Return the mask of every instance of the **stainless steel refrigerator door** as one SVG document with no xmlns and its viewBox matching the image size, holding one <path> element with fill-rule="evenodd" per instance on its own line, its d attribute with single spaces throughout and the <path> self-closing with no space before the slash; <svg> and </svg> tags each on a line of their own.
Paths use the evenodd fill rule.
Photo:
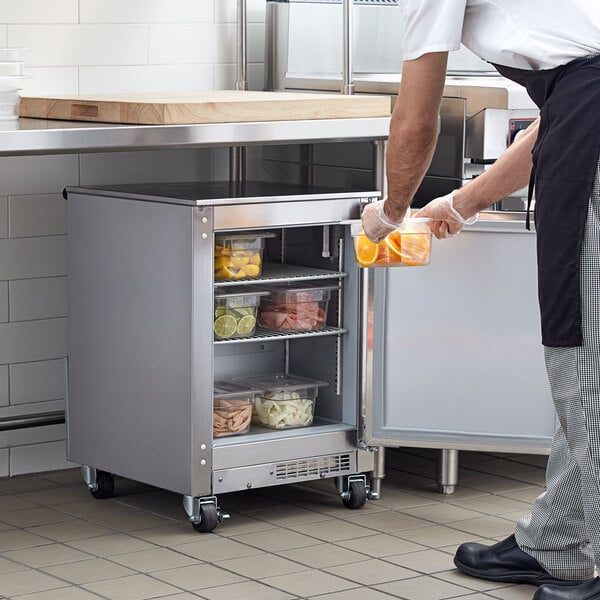
<svg viewBox="0 0 600 600">
<path fill-rule="evenodd" d="M 546 378 L 540 334 L 534 233 L 525 231 L 522 221 L 481 221 L 455 238 L 434 242 L 431 261 L 427 267 L 374 270 L 372 352 L 368 357 L 372 362 L 366 373 L 372 372 L 372 390 L 366 406 L 366 438 L 369 445 L 429 447 L 452 449 L 492 450 L 515 452 L 547 452 L 556 424 L 556 418 Z"/>
</svg>

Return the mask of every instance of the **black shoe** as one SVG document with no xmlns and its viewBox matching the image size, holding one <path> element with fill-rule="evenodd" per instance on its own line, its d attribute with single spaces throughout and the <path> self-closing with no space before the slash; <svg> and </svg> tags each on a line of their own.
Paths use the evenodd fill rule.
<svg viewBox="0 0 600 600">
<path fill-rule="evenodd" d="M 458 549 L 454 558 L 454 562 L 459 571 L 470 576 L 493 581 L 538 585 L 547 584 L 562 586 L 575 585 L 572 581 L 558 579 L 552 576 L 531 556 L 520 549 L 516 543 L 515 536 L 513 534 L 508 538 L 489 547 L 478 543 L 464 543 Z"/>
<path fill-rule="evenodd" d="M 596 578 L 568 587 L 561 587 L 554 585 L 544 585 L 539 588 L 534 595 L 533 600 L 600 600 L 600 578 Z"/>
</svg>

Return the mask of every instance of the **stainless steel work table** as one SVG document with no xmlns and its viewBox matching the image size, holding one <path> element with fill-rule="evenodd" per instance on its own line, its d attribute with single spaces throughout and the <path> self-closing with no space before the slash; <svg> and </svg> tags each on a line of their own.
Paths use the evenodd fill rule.
<svg viewBox="0 0 600 600">
<path fill-rule="evenodd" d="M 173 125 L 156 126 L 77 122 L 22 118 L 15 122 L 0 123 L 0 156 L 35 155 L 94 152 L 124 151 L 202 147 L 207 148 L 296 143 L 310 143 L 343 141 L 386 140 L 389 129 L 389 117 L 372 118 L 336 119 L 241 123 Z"/>
</svg>

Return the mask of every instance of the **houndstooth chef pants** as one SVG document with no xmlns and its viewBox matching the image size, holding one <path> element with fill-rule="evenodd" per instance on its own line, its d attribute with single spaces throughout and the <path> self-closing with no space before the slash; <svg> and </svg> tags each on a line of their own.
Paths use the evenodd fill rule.
<svg viewBox="0 0 600 600">
<path fill-rule="evenodd" d="M 600 569 L 600 167 L 599 163 L 590 200 L 580 260 L 581 264 L 580 285 L 581 291 L 583 344 L 579 347 L 544 347 L 545 361 L 553 399 L 560 423 L 553 439 L 546 475 L 546 491 L 533 502 L 531 514 L 519 520 L 515 534 L 519 547 L 532 556 L 554 577 L 571 580 L 581 580 L 593 577 L 596 564 Z"/>
</svg>

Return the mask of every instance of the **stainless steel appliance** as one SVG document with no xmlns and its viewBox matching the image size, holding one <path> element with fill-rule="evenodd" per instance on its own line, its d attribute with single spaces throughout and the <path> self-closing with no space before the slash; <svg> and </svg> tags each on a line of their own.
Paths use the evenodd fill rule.
<svg viewBox="0 0 600 600">
<path fill-rule="evenodd" d="M 341 79 L 343 48 L 343 29 L 342 0 L 267 0 L 266 25 L 266 89 L 303 88 L 309 78 L 313 89 L 327 84 L 327 80 Z M 402 71 L 402 43 L 404 27 L 399 0 L 353 0 L 352 54 L 353 58 L 353 76 L 373 74 L 396 74 Z M 458 74 L 491 72 L 491 67 L 463 48 L 451 57 L 449 67 L 451 73 Z"/>
<path fill-rule="evenodd" d="M 365 352 L 369 331 L 365 272 L 357 269 L 349 229 L 343 222 L 359 215 L 360 205 L 380 196 L 378 189 L 382 176 L 382 134 L 388 119 L 350 119 L 321 122 L 315 141 L 333 138 L 372 145 L 372 161 L 365 184 L 343 189 L 314 183 L 212 181 L 193 183 L 116 186 L 93 189 L 68 187 L 69 300 L 70 304 L 69 355 L 68 447 L 70 460 L 81 464 L 84 478 L 95 498 L 110 497 L 114 492 L 114 475 L 121 475 L 182 494 L 184 507 L 195 529 L 210 532 L 226 515 L 217 503 L 217 494 L 246 489 L 331 478 L 347 508 L 360 508 L 368 498 L 378 498 L 383 467 L 383 450 L 365 443 Z M 306 427 L 275 429 L 254 424 L 245 435 L 226 437 L 214 436 L 214 380 L 271 373 L 292 373 L 324 382 L 314 405 L 315 420 Z M 249 290 L 261 285 L 325 282 L 332 291 L 326 325 L 314 331 L 270 331 L 260 328 L 244 338 L 216 339 L 214 295 L 235 285 Z M 263 273 L 250 280 L 214 280 L 216 235 L 254 234 L 257 230 L 270 232 Z M 236 132 L 229 144 L 248 145 L 265 135 L 265 123 L 228 125 Z M 295 138 L 284 123 L 267 124 L 269 144 L 279 137 L 297 146 L 308 128 L 297 129 Z M 202 128 L 208 145 L 214 133 L 218 125 Z M 335 125 L 345 126 L 335 134 Z"/>
</svg>

